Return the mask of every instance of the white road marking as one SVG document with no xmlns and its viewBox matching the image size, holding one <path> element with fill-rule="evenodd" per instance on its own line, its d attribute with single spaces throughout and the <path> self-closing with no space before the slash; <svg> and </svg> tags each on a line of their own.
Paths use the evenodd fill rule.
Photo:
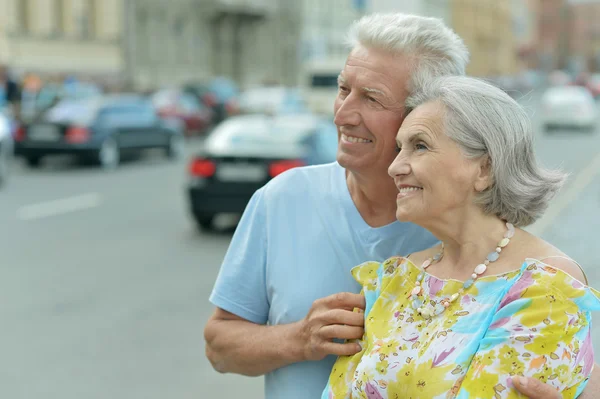
<svg viewBox="0 0 600 399">
<path fill-rule="evenodd" d="M 99 206 L 102 201 L 101 196 L 97 193 L 89 193 L 70 197 L 41 203 L 28 205 L 22 207 L 17 210 L 17 217 L 22 220 L 33 220 L 45 218 L 93 208 Z"/>
<path fill-rule="evenodd" d="M 555 201 L 548 209 L 545 215 L 535 224 L 528 229 L 531 233 L 539 236 L 545 233 L 548 228 L 552 225 L 564 210 L 575 202 L 581 194 L 600 172 L 600 152 L 585 168 L 575 175 L 575 178 L 571 184 L 564 188 L 567 190 L 557 197 Z"/>
</svg>

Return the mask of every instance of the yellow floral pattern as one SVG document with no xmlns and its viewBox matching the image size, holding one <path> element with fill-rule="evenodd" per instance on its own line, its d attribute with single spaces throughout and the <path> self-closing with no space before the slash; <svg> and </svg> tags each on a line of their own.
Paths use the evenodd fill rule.
<svg viewBox="0 0 600 399">
<path fill-rule="evenodd" d="M 511 375 L 534 377 L 550 384 L 566 398 L 576 398 L 583 390 L 592 371 L 594 358 L 590 332 L 592 311 L 600 309 L 600 293 L 560 270 L 534 259 L 526 259 L 520 269 L 500 275 L 481 277 L 464 295 L 439 316 L 426 320 L 414 311 L 409 298 L 421 270 L 408 259 L 396 256 L 381 263 L 367 262 L 354 268 L 352 272 L 355 279 L 362 284 L 367 306 L 365 312 L 365 333 L 360 343 L 363 350 L 354 356 L 339 357 L 335 364 L 321 399 L 361 398 L 366 399 L 406 398 L 415 399 L 466 399 L 487 398 L 502 399 L 525 398 L 512 387 Z M 439 300 L 458 291 L 463 283 L 456 280 L 442 280 L 426 273 L 422 284 L 426 297 Z"/>
</svg>

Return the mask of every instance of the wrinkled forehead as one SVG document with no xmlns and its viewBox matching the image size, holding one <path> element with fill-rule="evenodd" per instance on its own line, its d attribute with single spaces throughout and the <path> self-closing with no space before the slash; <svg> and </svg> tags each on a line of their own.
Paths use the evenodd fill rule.
<svg viewBox="0 0 600 399">
<path fill-rule="evenodd" d="M 418 133 L 423 133 L 434 138 L 444 134 L 444 122 L 447 110 L 439 101 L 431 101 L 426 103 L 422 104 L 411 110 L 405 118 L 398 132 L 397 139 L 401 139 L 412 136 Z"/>
</svg>

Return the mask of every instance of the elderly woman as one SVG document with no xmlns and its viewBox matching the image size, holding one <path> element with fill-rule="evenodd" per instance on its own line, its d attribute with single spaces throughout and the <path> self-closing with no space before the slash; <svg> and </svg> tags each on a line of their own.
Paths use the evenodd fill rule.
<svg viewBox="0 0 600 399">
<path fill-rule="evenodd" d="M 600 309 L 600 293 L 584 284 L 585 276 L 577 264 L 552 245 L 521 229 L 539 218 L 565 178 L 561 173 L 542 169 L 534 159 L 531 127 L 525 111 L 506 94 L 489 84 L 467 77 L 447 77 L 434 80 L 407 100 L 408 114 L 397 135 L 398 155 L 388 170 L 398 188 L 396 217 L 403 222 L 413 222 L 427 229 L 441 241 L 426 251 L 391 258 L 381 263 L 367 262 L 353 269 L 354 278 L 361 283 L 366 300 L 365 329 L 359 354 L 337 359 L 322 398 L 523 398 L 513 387 L 511 376 L 535 377 L 553 386 L 566 398 L 575 398 L 583 391 L 593 366 L 593 352 L 590 333 L 591 311 Z"/>
</svg>

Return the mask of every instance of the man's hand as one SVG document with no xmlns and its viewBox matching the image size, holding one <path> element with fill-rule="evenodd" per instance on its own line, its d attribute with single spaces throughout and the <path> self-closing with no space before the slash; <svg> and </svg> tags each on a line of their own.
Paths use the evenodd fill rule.
<svg viewBox="0 0 600 399">
<path fill-rule="evenodd" d="M 361 339 L 364 332 L 364 319 L 365 299 L 363 295 L 348 293 L 339 293 L 315 301 L 306 317 L 300 322 L 299 335 L 299 341 L 303 348 L 304 360 L 320 360 L 329 355 L 346 356 L 356 354 L 362 350 L 358 343 L 335 343 L 333 339 Z M 359 313 L 352 311 L 356 308 L 364 311 Z"/>
<path fill-rule="evenodd" d="M 561 399 L 562 395 L 553 387 L 549 385 L 543 383 L 537 379 L 524 377 L 514 376 L 512 378 L 513 384 L 518 391 L 531 399 Z"/>
</svg>

